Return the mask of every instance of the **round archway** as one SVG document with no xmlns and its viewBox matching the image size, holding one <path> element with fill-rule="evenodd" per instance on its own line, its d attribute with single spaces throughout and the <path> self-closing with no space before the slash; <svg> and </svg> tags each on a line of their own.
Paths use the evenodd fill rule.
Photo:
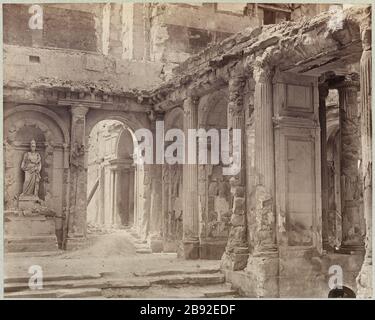
<svg viewBox="0 0 375 320">
<path fill-rule="evenodd" d="M 98 225 L 113 228 L 121 228 L 133 225 L 135 220 L 134 216 L 135 208 L 135 203 L 139 195 L 140 189 L 135 178 L 137 167 L 133 165 L 134 141 L 134 135 L 131 129 L 123 121 L 111 120 L 101 120 L 92 126 L 91 130 L 88 136 L 88 149 L 87 160 L 88 168 L 87 219 L 88 227 Z"/>
</svg>

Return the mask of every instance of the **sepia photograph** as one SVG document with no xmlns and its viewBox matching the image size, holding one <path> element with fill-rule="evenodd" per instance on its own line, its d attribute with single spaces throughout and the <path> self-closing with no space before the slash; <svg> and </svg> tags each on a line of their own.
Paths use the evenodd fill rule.
<svg viewBox="0 0 375 320">
<path fill-rule="evenodd" d="M 162 299 L 199 299 L 224 301 L 219 312 L 231 312 L 224 300 L 259 299 L 373 299 L 372 214 L 372 6 L 371 2 L 250 3 L 238 2 L 75 2 L 67 1 L 2 4 L 3 67 L 3 244 L 3 286 L 5 299 Z M 145 304 L 140 313 L 170 316 L 177 310 L 161 309 Z"/>
</svg>

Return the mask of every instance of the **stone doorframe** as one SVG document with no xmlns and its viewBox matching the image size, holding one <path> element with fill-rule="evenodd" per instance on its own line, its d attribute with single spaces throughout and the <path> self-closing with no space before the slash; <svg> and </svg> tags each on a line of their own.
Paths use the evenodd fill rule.
<svg viewBox="0 0 375 320">
<path fill-rule="evenodd" d="M 88 143 L 88 138 L 91 131 L 95 125 L 101 121 L 108 120 L 116 120 L 122 123 L 132 134 L 136 130 L 142 128 L 148 128 L 150 125 L 147 120 L 137 120 L 134 114 L 126 112 L 119 112 L 94 108 L 92 109 L 87 106 L 81 106 L 79 105 L 71 106 L 72 118 L 71 130 L 72 148 L 70 155 L 70 169 L 72 180 L 70 195 L 70 210 L 67 228 L 69 231 L 67 237 L 71 239 L 78 238 L 86 238 L 86 212 L 87 208 L 86 204 L 87 190 L 87 173 L 88 151 L 85 147 Z"/>
</svg>

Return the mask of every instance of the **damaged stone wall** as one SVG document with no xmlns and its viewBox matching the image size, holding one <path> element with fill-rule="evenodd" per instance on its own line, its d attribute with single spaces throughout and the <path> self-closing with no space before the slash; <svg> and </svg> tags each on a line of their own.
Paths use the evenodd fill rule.
<svg viewBox="0 0 375 320">
<path fill-rule="evenodd" d="M 18 5 L 4 5 L 4 16 L 6 17 L 4 25 L 4 42 L 15 45 L 28 46 L 37 46 L 70 49 L 88 51 L 98 51 L 97 42 L 96 26 L 94 16 L 95 6 L 91 7 L 91 12 L 75 10 L 47 5 L 43 5 L 43 30 L 33 30 L 29 28 L 29 20 L 32 15 L 28 12 L 30 5 L 16 4 Z"/>
<path fill-rule="evenodd" d="M 248 17 L 227 11 L 215 11 L 214 7 L 207 5 L 207 6 L 180 4 L 157 4 L 152 7 L 151 26 L 151 59 L 155 61 L 162 61 L 168 63 L 177 64 L 185 60 L 192 55 L 202 50 L 211 44 L 219 42 L 230 35 L 246 27 L 257 25 L 257 20 L 252 21 Z"/>
<path fill-rule="evenodd" d="M 328 292 L 326 277 L 328 264 L 336 261 L 335 257 L 324 253 L 322 249 L 322 235 L 320 173 L 320 130 L 319 126 L 317 80 L 322 73 L 332 71 L 338 74 L 346 74 L 352 70 L 351 65 L 359 60 L 361 54 L 359 26 L 366 9 L 362 7 L 337 13 L 333 19 L 332 12 L 324 13 L 312 19 L 305 19 L 295 22 L 284 22 L 278 25 L 264 26 L 258 29 L 248 29 L 213 46 L 190 58 L 175 69 L 175 78 L 154 93 L 160 98 L 158 109 L 182 102 L 190 92 L 202 99 L 207 93 L 232 84 L 231 72 L 243 63 L 246 75 L 255 79 L 255 168 L 258 185 L 250 208 L 254 208 L 255 219 L 250 221 L 255 223 L 254 250 L 249 259 L 244 273 L 226 272 L 227 277 L 239 286 L 246 289 L 247 295 L 260 297 L 297 296 L 309 295 L 325 297 Z M 350 261 L 342 257 L 348 285 L 353 286 L 362 258 L 358 255 Z M 229 234 L 228 247 L 241 236 Z M 310 292 L 304 286 L 304 292 L 295 288 L 301 283 L 307 284 Z M 252 129 L 249 122 L 249 136 Z M 273 172 L 276 168 L 276 180 Z M 240 277 L 246 273 L 245 279 Z M 252 168 L 251 163 L 246 166 Z"/>
</svg>

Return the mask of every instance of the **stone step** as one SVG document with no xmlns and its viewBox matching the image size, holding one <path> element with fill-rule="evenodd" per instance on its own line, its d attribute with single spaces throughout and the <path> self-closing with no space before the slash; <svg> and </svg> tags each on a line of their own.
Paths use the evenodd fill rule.
<svg viewBox="0 0 375 320">
<path fill-rule="evenodd" d="M 58 251 L 57 244 L 55 236 L 35 236 L 37 237 L 21 238 L 4 238 L 5 246 L 5 253 L 24 252 L 30 252 L 53 251 Z"/>
<path fill-rule="evenodd" d="M 237 297 L 238 295 L 237 291 L 235 290 L 228 289 L 222 288 L 224 289 L 218 290 L 205 292 L 204 295 L 205 298 L 220 298 L 233 297 Z"/>
<path fill-rule="evenodd" d="M 147 245 L 147 241 L 138 239 L 132 239 L 134 243 L 134 244 L 139 245 Z"/>
<path fill-rule="evenodd" d="M 152 250 L 150 248 L 146 247 L 147 248 L 140 248 L 136 250 L 136 253 L 141 254 L 151 254 L 152 252 Z"/>
<path fill-rule="evenodd" d="M 139 298 L 137 299 L 145 298 L 150 299 L 154 298 L 195 299 L 208 299 L 212 298 L 219 299 L 226 299 L 238 297 L 238 293 L 230 288 L 231 284 L 220 284 L 200 286 L 191 285 L 185 286 L 177 286 L 167 287 L 160 285 L 156 285 L 146 289 L 140 290 L 137 289 L 133 290 L 118 288 L 109 288 L 102 291 L 103 296 L 107 298 Z"/>
<path fill-rule="evenodd" d="M 6 255 L 5 259 L 6 261 L 7 257 L 13 258 L 17 258 L 19 257 L 23 258 L 28 257 L 34 258 L 35 257 L 55 257 L 66 253 L 66 251 L 62 250 L 57 250 L 53 249 L 55 250 L 45 251 L 40 251 L 32 252 L 34 251 L 24 252 L 7 252 Z"/>
<path fill-rule="evenodd" d="M 224 275 L 220 273 L 216 273 L 214 274 L 185 274 L 179 275 L 163 276 L 150 278 L 149 280 L 151 284 L 166 285 L 180 285 L 184 284 L 195 285 L 202 285 L 217 284 L 224 283 L 225 279 Z"/>
<path fill-rule="evenodd" d="M 130 279 L 108 280 L 102 278 L 98 279 L 71 280 L 65 281 L 43 281 L 43 289 L 51 290 L 62 289 L 94 288 L 98 289 L 109 288 L 146 288 L 151 285 L 149 281 L 142 279 Z M 6 283 L 4 286 L 4 292 L 17 292 L 27 290 L 29 290 L 28 282 L 24 282 L 12 283 Z"/>
<path fill-rule="evenodd" d="M 51 275 L 53 274 L 47 275 L 43 274 L 43 280 L 44 282 L 49 281 L 56 281 L 81 280 L 98 279 L 102 277 L 102 275 L 100 274 L 83 274 L 77 275 L 67 274 Z M 4 284 L 15 283 L 28 283 L 29 279 L 29 277 L 8 277 L 4 278 Z"/>
<path fill-rule="evenodd" d="M 172 291 L 168 288 L 168 293 L 163 293 L 161 288 L 151 293 L 148 289 L 144 290 L 124 288 L 105 288 L 103 293 L 102 289 L 94 288 L 63 289 L 53 290 L 27 290 L 18 292 L 6 293 L 4 298 L 15 299 L 38 298 L 98 298 L 112 298 L 116 297 L 121 298 L 134 298 L 138 297 L 151 298 L 155 297 L 184 298 L 223 298 L 221 299 L 238 297 L 237 292 L 225 286 L 216 287 L 212 286 L 205 287 L 203 291 L 197 292 L 197 287 L 184 287 L 178 288 Z"/>
<path fill-rule="evenodd" d="M 70 276 L 66 275 L 58 276 L 51 276 L 44 279 L 43 284 L 43 289 L 67 289 L 90 288 L 104 289 L 105 288 L 118 288 L 141 289 L 147 288 L 153 285 L 175 286 L 180 285 L 198 285 L 202 286 L 207 285 L 224 283 L 224 276 L 219 273 L 215 273 L 211 274 L 187 274 L 147 277 L 143 277 L 120 279 L 106 279 L 94 274 L 91 278 L 82 278 L 82 276 Z M 4 292 L 8 293 L 29 290 L 28 278 L 15 278 L 8 278 L 7 282 L 4 285 Z"/>
<path fill-rule="evenodd" d="M 217 267 L 213 267 L 211 268 L 199 268 L 191 270 L 185 269 L 177 269 L 163 270 L 153 271 L 139 272 L 135 272 L 134 275 L 138 277 L 145 277 L 162 276 L 171 275 L 192 274 L 206 274 L 219 273 L 221 268 Z"/>
<path fill-rule="evenodd" d="M 46 289 L 38 290 L 28 290 L 17 292 L 10 293 L 6 293 L 4 297 L 12 299 L 33 298 L 85 298 L 102 297 L 102 290 L 95 288 L 80 288 L 78 289 L 72 289 L 50 290 L 44 290 Z"/>
</svg>

